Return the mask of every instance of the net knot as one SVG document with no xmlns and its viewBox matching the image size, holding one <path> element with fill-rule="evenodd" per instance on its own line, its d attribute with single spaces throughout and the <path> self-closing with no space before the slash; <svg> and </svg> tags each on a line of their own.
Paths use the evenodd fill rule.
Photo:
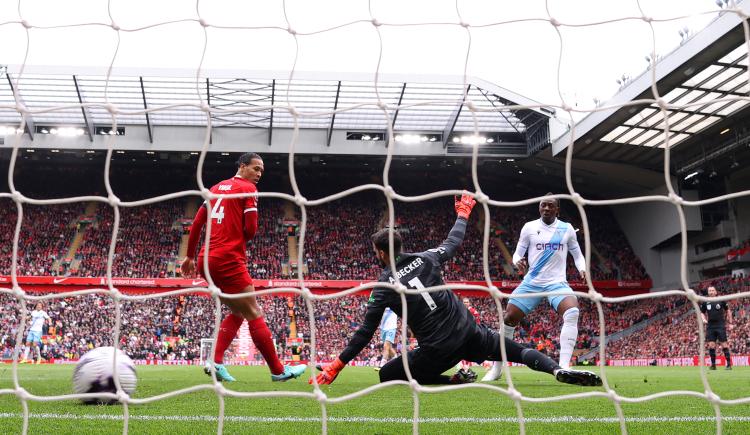
<svg viewBox="0 0 750 435">
<path fill-rule="evenodd" d="M 218 382 L 214 384 L 214 391 L 217 395 L 221 397 L 225 396 L 227 391 L 225 387 L 219 382 Z"/>
<path fill-rule="evenodd" d="M 323 391 L 318 388 L 314 393 L 315 395 L 316 400 L 322 403 L 326 402 L 327 400 L 327 396 Z"/>
<path fill-rule="evenodd" d="M 395 194 L 395 192 L 391 185 L 389 185 L 384 187 L 384 192 L 387 197 L 392 198 Z"/>
<path fill-rule="evenodd" d="M 209 113 L 210 111 L 210 107 L 207 103 L 203 102 L 201 102 L 200 109 L 205 113 Z"/>
<path fill-rule="evenodd" d="M 13 200 L 14 201 L 22 203 L 24 202 L 24 196 L 21 192 L 16 190 L 17 191 L 13 191 L 11 195 Z"/>
<path fill-rule="evenodd" d="M 209 25 L 208 23 L 205 19 L 201 18 L 198 21 L 201 26 L 205 28 L 210 26 Z"/>
<path fill-rule="evenodd" d="M 470 26 L 470 24 L 468 22 L 462 21 L 458 24 L 461 26 L 465 28 L 469 28 Z"/>
<path fill-rule="evenodd" d="M 472 112 L 476 112 L 477 110 L 476 105 L 470 100 L 466 100 L 464 103 L 464 104 L 468 110 L 469 110 Z"/>
<path fill-rule="evenodd" d="M 21 401 L 29 400 L 31 397 L 27 390 L 26 391 L 23 387 L 19 387 L 15 390 L 15 394 Z"/>
<path fill-rule="evenodd" d="M 653 20 L 653 18 L 648 16 L 643 15 L 641 19 L 645 22 L 647 23 L 651 23 Z"/>
<path fill-rule="evenodd" d="M 14 287 L 13 288 L 13 295 L 18 299 L 22 299 L 25 297 L 26 293 L 21 287 L 17 286 L 16 286 Z"/>
<path fill-rule="evenodd" d="M 221 291 L 218 287 L 213 284 L 210 284 L 208 288 L 212 297 L 218 297 L 221 295 Z"/>
<path fill-rule="evenodd" d="M 297 35 L 297 31 L 291 27 L 288 27 L 287 30 L 288 33 L 292 35 Z"/>
<path fill-rule="evenodd" d="M 717 394 L 712 391 L 708 390 L 705 391 L 706 400 L 707 400 L 715 404 L 719 403 L 721 399 L 720 398 Z"/>
<path fill-rule="evenodd" d="M 377 19 L 373 18 L 371 21 L 371 24 L 376 27 L 378 27 L 382 25 Z"/>
<path fill-rule="evenodd" d="M 388 109 L 388 105 L 386 103 L 382 101 L 378 101 L 376 105 L 379 109 L 383 110 L 387 110 Z"/>
<path fill-rule="evenodd" d="M 299 194 L 297 194 L 296 196 L 295 194 L 294 200 L 295 204 L 299 206 L 304 206 L 307 204 L 307 200 L 306 199 L 303 195 Z"/>
<path fill-rule="evenodd" d="M 421 386 L 418 382 L 418 381 L 412 378 L 409 382 L 410 386 L 410 388 L 414 391 L 419 392 L 421 388 Z"/>
<path fill-rule="evenodd" d="M 110 25 L 110 26 L 113 30 L 118 31 L 121 29 L 119 25 L 118 25 L 113 21 Z"/>
<path fill-rule="evenodd" d="M 118 402 L 125 404 L 129 403 L 130 397 L 124 390 L 120 390 L 116 392 Z"/>
<path fill-rule="evenodd" d="M 401 283 L 400 282 L 396 284 L 395 285 L 395 291 L 400 294 L 402 294 L 406 292 L 407 291 L 407 287 Z"/>
<path fill-rule="evenodd" d="M 563 102 L 561 107 L 563 111 L 569 112 L 573 110 L 571 106 L 568 104 L 564 102 Z"/>
<path fill-rule="evenodd" d="M 609 396 L 610 400 L 614 402 L 615 403 L 619 403 L 621 402 L 620 398 L 614 390 L 610 389 L 608 389 L 607 394 Z"/>
<path fill-rule="evenodd" d="M 296 118 L 299 117 L 299 113 L 293 105 L 289 104 L 287 108 L 288 111 L 291 116 Z"/>
<path fill-rule="evenodd" d="M 660 109 L 664 110 L 668 109 L 668 104 L 665 100 L 660 97 L 658 98 L 657 98 L 655 102 L 659 107 Z"/>
<path fill-rule="evenodd" d="M 121 205 L 120 204 L 120 200 L 114 193 L 110 193 L 107 198 L 108 203 L 113 207 Z"/>
<path fill-rule="evenodd" d="M 117 106 L 111 103 L 108 103 L 104 105 L 105 108 L 110 114 L 115 115 L 119 113 Z"/>
<path fill-rule="evenodd" d="M 691 288 L 687 288 L 685 291 L 687 298 L 692 301 L 696 301 L 698 300 L 698 296 L 696 292 L 692 289 Z"/>
<path fill-rule="evenodd" d="M 113 287 L 109 292 L 110 297 L 116 302 L 122 299 L 122 294 L 117 288 Z"/>
<path fill-rule="evenodd" d="M 670 202 L 676 205 L 680 204 L 682 199 L 680 196 L 673 192 L 670 192 L 670 194 L 668 196 Z"/>
<path fill-rule="evenodd" d="M 508 395 L 510 399 L 515 401 L 517 402 L 521 400 L 522 400 L 522 395 L 519 391 L 514 388 L 509 388 L 508 391 Z"/>
<path fill-rule="evenodd" d="M 498 299 L 502 297 L 502 292 L 498 289 L 499 288 L 493 285 L 492 284 L 489 288 L 489 295 L 494 299 Z"/>
<path fill-rule="evenodd" d="M 559 27 L 561 24 L 556 18 L 552 17 L 550 17 L 550 21 L 549 19 L 550 24 L 554 26 L 555 27 Z"/>
<path fill-rule="evenodd" d="M 25 105 L 21 102 L 17 101 L 16 104 L 16 110 L 21 113 L 27 113 L 27 109 Z"/>
<path fill-rule="evenodd" d="M 480 191 L 479 191 L 475 193 L 474 198 L 478 203 L 486 204 L 489 199 L 489 196 L 484 193 Z"/>
<path fill-rule="evenodd" d="M 24 28 L 29 29 L 33 27 L 27 20 L 21 20 L 21 24 Z"/>
<path fill-rule="evenodd" d="M 571 195 L 574 203 L 575 203 L 582 206 L 585 205 L 585 201 L 583 197 L 577 192 L 575 192 Z"/>
</svg>

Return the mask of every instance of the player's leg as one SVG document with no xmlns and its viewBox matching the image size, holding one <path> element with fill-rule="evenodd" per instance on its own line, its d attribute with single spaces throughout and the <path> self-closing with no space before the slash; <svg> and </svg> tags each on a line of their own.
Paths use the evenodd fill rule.
<svg viewBox="0 0 750 435">
<path fill-rule="evenodd" d="M 526 348 L 515 342 L 505 337 L 504 342 L 507 359 L 509 361 L 523 364 L 535 371 L 540 371 L 554 375 L 559 382 L 587 386 L 602 386 L 601 378 L 593 372 L 588 371 L 564 369 L 548 356 L 534 349 Z M 479 326 L 475 335 L 468 341 L 464 351 L 464 357 L 473 361 L 502 361 L 499 334 L 483 326 Z"/>
<path fill-rule="evenodd" d="M 31 342 L 30 337 L 27 337 L 27 340 L 25 344 L 24 349 L 23 358 L 18 362 L 22 363 L 26 362 L 28 358 L 28 355 L 30 351 L 31 347 Z"/>
<path fill-rule="evenodd" d="M 445 359 L 444 355 L 435 355 L 420 348 L 417 348 L 406 353 L 408 363 L 410 372 L 413 378 L 421 384 L 429 385 L 473 382 L 473 380 L 464 379 L 460 379 L 456 377 L 451 377 L 441 374 L 457 363 L 458 359 Z M 381 369 L 379 373 L 380 382 L 385 382 L 395 380 L 399 380 L 408 381 L 402 358 L 404 354 L 391 360 L 385 365 Z"/>
<path fill-rule="evenodd" d="M 716 332 L 713 328 L 709 327 L 706 332 L 706 340 L 709 351 L 709 355 L 711 362 L 710 370 L 716 370 L 716 344 L 717 336 Z"/>
<path fill-rule="evenodd" d="M 731 370 L 732 368 L 731 360 L 731 356 L 729 348 L 729 345 L 727 341 L 726 329 L 722 328 L 719 332 L 719 336 L 717 342 L 721 345 L 726 362 L 725 365 L 726 370 Z"/>
<path fill-rule="evenodd" d="M 573 295 L 568 296 L 560 295 L 559 296 L 549 297 L 550 304 L 563 319 L 563 323 L 560 334 L 560 351 L 559 362 L 560 366 L 566 369 L 570 368 L 570 361 L 577 341 L 578 333 L 579 305 L 578 307 L 577 298 Z M 572 293 L 572 289 L 566 285 L 559 285 L 547 289 L 551 291 L 564 291 Z"/>
<path fill-rule="evenodd" d="M 540 302 L 542 298 L 512 298 L 511 296 L 507 305 L 503 321 L 503 331 L 506 338 L 513 340 L 515 332 L 515 328 L 527 314 L 533 310 Z M 502 363 L 499 361 L 495 361 L 492 367 L 485 375 L 482 379 L 483 383 L 497 380 L 502 376 Z M 525 294 L 536 292 L 531 287 L 524 284 L 522 284 L 513 291 L 512 295 Z"/>
</svg>

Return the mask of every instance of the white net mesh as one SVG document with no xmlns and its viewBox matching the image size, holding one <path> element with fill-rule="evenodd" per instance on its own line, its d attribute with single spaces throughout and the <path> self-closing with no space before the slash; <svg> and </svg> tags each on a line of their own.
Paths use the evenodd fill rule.
<svg viewBox="0 0 750 435">
<path fill-rule="evenodd" d="M 731 400 L 723 399 L 713 392 L 703 365 L 699 374 L 706 391 L 666 391 L 642 397 L 628 397 L 618 393 L 607 376 L 604 314 L 602 304 L 669 296 L 684 297 L 693 305 L 697 325 L 701 325 L 699 302 L 725 300 L 749 296 L 743 293 L 711 298 L 699 296 L 690 286 L 687 273 L 687 233 L 684 209 L 748 195 L 746 190 L 700 201 L 687 201 L 678 195 L 669 171 L 671 134 L 667 109 L 690 108 L 690 103 L 677 108 L 662 98 L 657 89 L 656 55 L 649 59 L 653 96 L 645 100 L 631 101 L 624 105 L 655 104 L 663 115 L 664 180 L 668 194 L 593 201 L 577 194 L 572 176 L 574 143 L 568 143 L 565 165 L 565 177 L 568 193 L 554 196 L 574 202 L 582 219 L 587 264 L 591 263 L 591 241 L 585 206 L 625 204 L 644 201 L 663 202 L 673 205 L 679 217 L 682 248 L 680 258 L 682 289 L 617 298 L 605 297 L 592 286 L 591 277 L 587 277 L 588 292 L 575 292 L 578 297 L 588 299 L 596 305 L 600 324 L 600 371 L 605 390 L 539 398 L 526 396 L 514 387 L 512 370 L 504 369 L 509 388 L 486 385 L 427 387 L 414 382 L 395 381 L 379 384 L 340 397 L 330 398 L 315 383 L 310 393 L 289 391 L 265 392 L 240 392 L 226 388 L 213 377 L 213 382 L 150 397 L 131 398 L 121 390 L 116 372 L 118 365 L 113 362 L 118 392 L 81 395 L 37 396 L 26 391 L 18 381 L 18 357 L 31 301 L 99 293 L 110 297 L 114 303 L 113 344 L 120 343 L 121 314 L 120 302 L 173 296 L 201 292 L 209 294 L 215 302 L 215 341 L 221 318 L 220 296 L 239 299 L 242 295 L 222 294 L 209 276 L 209 289 L 190 288 L 149 295 L 127 295 L 119 291 L 112 283 L 112 265 L 120 222 L 120 210 L 197 194 L 207 200 L 215 197 L 203 183 L 202 173 L 212 131 L 213 116 L 262 111 L 270 109 L 289 116 L 295 131 L 289 144 L 289 175 L 294 195 L 264 191 L 256 196 L 278 198 L 294 202 L 301 210 L 297 264 L 303 264 L 308 209 L 366 190 L 381 192 L 386 199 L 390 229 L 395 227 L 394 201 L 415 202 L 462 194 L 457 190 L 445 190 L 417 196 L 400 195 L 389 184 L 394 146 L 388 146 L 382 184 L 361 185 L 317 200 L 307 200 L 301 193 L 295 174 L 294 158 L 300 121 L 365 109 L 380 115 L 387 130 L 387 142 L 394 145 L 393 114 L 395 109 L 446 104 L 440 100 L 398 105 L 381 99 L 379 91 L 380 63 L 383 56 L 383 28 L 417 28 L 428 25 L 445 26 L 464 31 L 466 36 L 463 64 L 465 73 L 472 53 L 472 33 L 480 29 L 507 26 L 526 20 L 516 19 L 471 25 L 461 17 L 461 2 L 456 2 L 455 17 L 443 22 L 392 22 L 379 18 L 370 4 L 370 15 L 334 24 L 319 30 L 299 32 L 287 17 L 287 3 L 282 4 L 285 24 L 269 26 L 222 26 L 201 15 L 201 1 L 195 3 L 195 16 L 166 21 L 141 28 L 118 27 L 112 1 L 108 2 L 110 21 L 49 25 L 38 25 L 26 16 L 25 1 L 18 0 L 18 17 L 1 17 L 0 26 L 23 28 L 27 40 L 15 42 L 26 46 L 26 56 L 17 74 L 10 76 L 15 104 L 0 107 L 21 115 L 20 129 L 24 129 L 28 117 L 38 114 L 82 108 L 107 112 L 111 117 L 111 129 L 117 131 L 118 118 L 152 114 L 178 107 L 200 112 L 207 125 L 196 174 L 199 190 L 182 191 L 138 201 L 122 201 L 114 194 L 109 179 L 111 157 L 117 145 L 117 136 L 109 136 L 104 174 L 107 195 L 41 200 L 26 196 L 14 186 L 14 172 L 22 135 L 15 135 L 8 174 L 10 193 L 1 193 L 0 198 L 10 198 L 16 205 L 18 218 L 13 239 L 12 288 L 1 288 L 0 292 L 16 297 L 21 311 L 12 368 L 13 388 L 0 390 L 0 395 L 15 395 L 23 406 L 23 433 L 29 430 L 29 401 L 61 401 L 94 396 L 115 399 L 122 404 L 124 434 L 128 432 L 130 406 L 154 402 L 200 390 L 214 391 L 219 401 L 218 432 L 224 431 L 224 397 L 308 397 L 320 402 L 323 434 L 328 431 L 328 405 L 349 401 L 395 384 L 408 385 L 413 395 L 413 431 L 418 434 L 420 427 L 420 395 L 466 388 L 480 388 L 492 390 L 515 401 L 521 433 L 526 433 L 523 402 L 549 402 L 594 397 L 606 398 L 613 403 L 622 434 L 628 431 L 622 404 L 645 402 L 668 396 L 691 396 L 704 399 L 715 409 L 717 434 L 723 432 L 720 405 L 750 404 L 750 397 Z M 107 263 L 106 284 L 103 288 L 38 296 L 27 292 L 18 283 L 17 259 L 24 206 L 61 204 L 94 200 L 112 208 L 114 219 Z M 195 98 L 198 102 L 144 109 L 120 106 L 110 103 L 111 73 L 118 60 L 121 32 L 139 32 L 171 22 L 203 27 L 202 53 L 195 74 L 196 81 Z M 102 101 L 31 110 L 24 104 L 24 73 L 33 33 L 42 29 L 80 28 L 99 25 L 116 35 Z M 201 91 L 203 61 L 206 54 L 211 28 L 240 30 L 249 33 L 271 30 L 287 33 L 294 46 L 286 89 L 274 103 L 235 108 L 208 105 Z M 352 101 L 335 110 L 303 111 L 293 106 L 289 91 L 294 84 L 301 39 L 323 34 L 351 25 L 370 25 L 380 49 L 371 84 L 377 97 L 375 101 Z M 510 207 L 538 203 L 541 197 L 512 202 L 497 201 L 482 192 L 477 174 L 478 144 L 474 142 L 471 172 L 478 212 L 484 214 L 483 254 L 482 259 L 485 285 L 448 285 L 421 290 L 383 283 L 377 285 L 398 292 L 405 308 L 405 295 L 449 289 L 485 291 L 495 300 L 499 317 L 503 316 L 501 299 L 509 297 L 493 286 L 488 257 L 490 221 L 490 207 Z M 257 294 L 292 293 L 304 297 L 309 317 L 312 366 L 316 355 L 315 301 L 338 298 L 375 287 L 376 283 L 368 283 L 335 294 L 317 295 L 307 289 L 300 267 L 297 276 L 300 288 L 274 288 Z M 559 44 L 557 78 L 561 75 L 560 67 L 567 45 L 560 30 L 566 28 L 591 27 L 602 23 L 567 24 L 553 17 L 547 9 L 547 16 L 533 17 L 532 21 L 549 24 L 557 33 Z M 744 5 L 730 2 L 723 8 L 705 12 L 728 14 L 741 21 L 748 42 L 747 12 Z M 475 121 L 482 114 L 496 109 L 478 106 L 465 91 L 460 101 L 474 120 L 475 134 L 480 134 Z M 574 112 L 601 112 L 615 107 L 602 106 L 589 110 L 579 110 L 566 100 L 557 83 L 562 103 L 544 105 L 556 107 L 574 117 Z M 653 32 L 654 21 L 636 4 L 640 13 L 610 21 L 639 20 Z M 704 331 L 698 326 L 700 361 L 704 360 Z M 711 102 L 745 101 L 747 97 L 726 95 Z M 407 349 L 406 310 L 400 331 L 402 344 Z M 530 107 L 524 106 L 505 106 L 508 111 Z M 410 380 L 412 376 L 404 358 L 404 368 Z M 572 123 L 570 137 L 575 137 L 576 123 Z M 395 260 L 391 255 L 390 266 L 395 270 Z M 212 220 L 210 214 L 207 225 L 210 232 Z M 678 20 L 677 15 L 661 21 Z M 207 269 L 208 256 L 202 259 Z"/>
</svg>

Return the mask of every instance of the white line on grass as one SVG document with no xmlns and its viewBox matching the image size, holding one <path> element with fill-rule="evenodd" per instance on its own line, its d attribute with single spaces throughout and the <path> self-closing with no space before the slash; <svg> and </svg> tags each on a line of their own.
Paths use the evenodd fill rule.
<svg viewBox="0 0 750 435">
<path fill-rule="evenodd" d="M 517 417 L 433 417 L 419 418 L 419 423 L 475 423 L 479 424 L 500 423 L 517 423 Z M 556 417 L 533 417 L 524 419 L 528 423 L 619 423 L 618 417 L 592 417 L 558 416 Z M 277 417 L 255 416 L 225 416 L 225 421 L 232 422 L 279 423 L 285 422 L 320 423 L 321 419 L 317 417 Z M 673 417 L 659 416 L 650 417 L 625 417 L 626 422 L 633 423 L 701 422 L 715 422 L 715 416 L 677 416 Z M 71 420 L 103 420 L 120 421 L 124 419 L 122 415 L 107 414 L 81 415 L 77 414 L 31 413 L 29 418 Z M 218 416 L 202 415 L 185 416 L 173 415 L 131 415 L 128 420 L 139 421 L 195 421 L 214 422 L 218 420 Z M 409 418 L 384 417 L 380 418 L 372 417 L 354 416 L 350 417 L 329 417 L 328 422 L 380 423 L 412 424 L 413 420 Z M 741 422 L 750 422 L 750 416 L 723 416 L 722 421 Z M 0 413 L 0 419 L 23 418 L 21 413 Z"/>
</svg>

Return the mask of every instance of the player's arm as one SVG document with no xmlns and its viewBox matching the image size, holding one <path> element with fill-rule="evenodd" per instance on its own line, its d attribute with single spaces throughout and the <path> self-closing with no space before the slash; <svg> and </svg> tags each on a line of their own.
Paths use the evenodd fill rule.
<svg viewBox="0 0 750 435">
<path fill-rule="evenodd" d="M 525 274 L 528 267 L 528 263 L 525 257 L 530 243 L 529 238 L 529 225 L 525 224 L 520 233 L 519 240 L 512 258 L 513 264 L 518 270 L 520 274 Z"/>
<path fill-rule="evenodd" d="M 463 240 L 465 235 L 469 216 L 476 202 L 470 194 L 464 193 L 460 199 L 456 199 L 454 206 L 457 215 L 457 219 L 449 233 L 447 238 L 443 241 L 439 247 L 426 251 L 437 255 L 439 262 L 443 263 L 452 258 Z"/>
<path fill-rule="evenodd" d="M 207 211 L 204 203 L 204 205 L 200 207 L 191 226 L 189 234 L 187 252 L 185 259 L 183 259 L 181 266 L 181 274 L 186 277 L 192 277 L 194 273 L 195 269 L 194 259 L 200 236 L 207 219 Z"/>
<path fill-rule="evenodd" d="M 702 302 L 700 306 L 701 316 L 702 320 L 704 324 L 708 323 L 707 314 L 706 316 L 707 310 L 705 301 L 703 304 Z"/>
<path fill-rule="evenodd" d="M 368 303 L 366 314 L 363 322 L 350 340 L 347 346 L 340 354 L 337 359 L 327 366 L 324 369 L 316 378 L 318 384 L 331 384 L 348 362 L 355 358 L 371 340 L 382 318 L 387 305 L 386 300 L 389 290 L 379 289 L 374 289 L 370 300 Z M 314 380 L 310 379 L 309 383 L 312 384 Z"/>
<path fill-rule="evenodd" d="M 586 280 L 586 267 L 585 258 L 580 248 L 577 238 L 577 234 L 571 225 L 568 231 L 570 232 L 570 236 L 567 243 L 568 247 L 568 251 L 573 258 L 576 267 L 579 272 L 581 279 Z"/>
</svg>

